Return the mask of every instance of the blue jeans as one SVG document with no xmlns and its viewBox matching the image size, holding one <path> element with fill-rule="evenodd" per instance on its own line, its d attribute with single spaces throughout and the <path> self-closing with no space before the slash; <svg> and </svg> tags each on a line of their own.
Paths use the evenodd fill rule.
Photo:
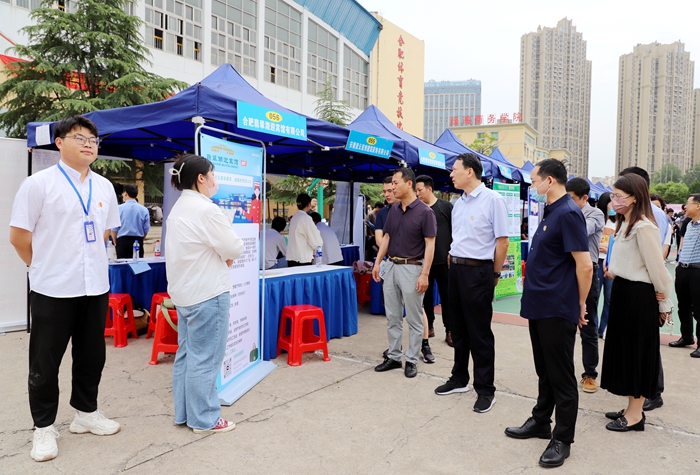
<svg viewBox="0 0 700 475">
<path fill-rule="evenodd" d="M 603 290 L 603 296 L 604 300 L 603 307 L 598 328 L 598 334 L 602 336 L 606 329 L 608 322 L 612 287 L 613 281 L 608 279 L 604 278 L 604 259 L 599 259 L 598 275 L 599 285 Z"/>
<path fill-rule="evenodd" d="M 230 301 L 229 291 L 218 296 L 195 305 L 177 307 L 178 315 L 178 348 L 173 367 L 173 392 L 176 424 L 186 423 L 189 427 L 199 429 L 210 429 L 216 426 L 221 410 L 216 384 L 216 380 L 224 357 L 227 338 Z"/>
</svg>

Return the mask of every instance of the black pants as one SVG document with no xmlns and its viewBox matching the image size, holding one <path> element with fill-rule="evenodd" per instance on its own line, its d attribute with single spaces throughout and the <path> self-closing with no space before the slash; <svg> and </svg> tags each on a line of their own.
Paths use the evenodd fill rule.
<svg viewBox="0 0 700 475">
<path fill-rule="evenodd" d="M 133 257 L 133 245 L 135 240 L 139 242 L 140 249 L 139 250 L 139 257 L 142 258 L 144 257 L 143 237 L 133 236 L 125 236 L 117 238 L 116 246 L 116 257 L 119 259 L 127 259 Z"/>
<path fill-rule="evenodd" d="M 308 266 L 312 265 L 312 262 L 304 263 L 303 263 L 296 261 L 288 260 L 287 262 L 287 266 L 289 267 Z"/>
<path fill-rule="evenodd" d="M 586 301 L 587 314 L 588 324 L 580 328 L 580 333 L 582 349 L 582 357 L 584 369 L 583 377 L 589 377 L 595 380 L 598 376 L 597 367 L 599 363 L 598 334 L 598 323 L 597 312 L 599 300 L 600 288 L 598 277 L 598 264 L 594 263 L 593 275 L 590 289 Z"/>
<path fill-rule="evenodd" d="M 446 332 L 450 331 L 449 318 L 449 293 L 448 280 L 449 272 L 447 264 L 435 264 L 431 266 L 429 277 L 429 284 L 425 294 L 423 303 L 425 312 L 427 317 L 428 325 L 429 329 L 433 329 L 435 320 L 434 288 L 436 281 L 441 301 L 442 315 L 443 324 Z"/>
<path fill-rule="evenodd" d="M 105 362 L 105 343 L 104 336 L 105 322 L 108 305 L 108 294 L 70 298 L 55 298 L 32 292 L 30 297 L 32 320 L 29 348 L 29 366 L 28 391 L 30 408 L 35 426 L 39 428 L 53 425 L 58 410 L 59 394 L 58 375 L 61 361 L 70 339 L 72 342 L 72 388 L 70 405 L 76 409 L 85 412 L 94 412 L 97 408 L 98 387 Z"/>
<path fill-rule="evenodd" d="M 684 268 L 679 265 L 676 268 L 675 290 L 678 300 L 678 315 L 680 323 L 680 329 L 682 338 L 687 341 L 694 342 L 694 336 L 700 336 L 700 269 L 692 268 Z M 696 321 L 695 334 L 693 331 L 693 312 Z"/>
<path fill-rule="evenodd" d="M 529 321 L 529 330 L 536 372 L 539 378 L 537 403 L 532 411 L 533 418 L 540 424 L 551 424 L 551 416 L 556 406 L 556 424 L 553 431 L 553 438 L 566 443 L 573 443 L 578 406 L 578 392 L 573 359 L 576 331 L 577 325 L 567 319 L 556 317 Z"/>
<path fill-rule="evenodd" d="M 478 394 L 493 395 L 495 391 L 494 381 L 495 341 L 491 328 L 492 314 L 492 302 L 494 295 L 494 276 L 493 263 L 486 263 L 477 267 L 454 264 L 449 267 L 449 296 L 451 303 L 450 328 L 454 345 L 454 363 L 451 379 L 460 385 L 466 385 L 469 381 L 469 362 L 470 352 L 474 362 L 473 366 L 474 376 L 474 389 Z"/>
</svg>

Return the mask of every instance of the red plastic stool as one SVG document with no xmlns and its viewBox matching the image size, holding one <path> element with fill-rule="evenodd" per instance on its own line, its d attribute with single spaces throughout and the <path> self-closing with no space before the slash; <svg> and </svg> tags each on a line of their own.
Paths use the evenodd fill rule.
<svg viewBox="0 0 700 475">
<path fill-rule="evenodd" d="M 309 305 L 284 306 L 281 314 L 276 356 L 280 355 L 283 349 L 288 352 L 288 366 L 299 366 L 302 362 L 302 353 L 323 349 L 324 361 L 330 361 L 328 354 L 323 309 Z M 314 321 L 318 323 L 319 335 L 314 334 Z M 287 320 L 291 321 L 291 332 L 287 334 Z"/>
<path fill-rule="evenodd" d="M 355 273 L 355 277 L 357 290 L 358 304 L 359 307 L 363 307 L 365 303 L 370 302 L 371 286 L 371 281 L 372 277 L 371 273 L 367 273 L 363 274 Z"/>
<path fill-rule="evenodd" d="M 177 352 L 179 346 L 178 343 L 178 334 L 162 316 L 161 316 L 156 319 L 151 359 L 149 362 L 150 365 L 157 365 L 158 355 L 160 352 L 172 354 Z M 170 318 L 176 326 L 178 323 L 177 309 L 168 309 L 168 313 Z"/>
<path fill-rule="evenodd" d="M 152 299 L 150 310 L 150 314 L 146 336 L 145 338 L 148 340 L 155 331 L 155 327 L 158 313 L 160 312 L 160 306 L 164 299 L 170 299 L 170 295 L 166 292 L 162 292 L 153 294 Z"/>
<path fill-rule="evenodd" d="M 110 336 L 114 337 L 114 347 L 120 348 L 128 346 L 127 335 L 130 332 L 133 338 L 138 339 L 134 317 L 131 296 L 128 294 L 109 294 L 109 305 L 106 316 L 104 336 L 106 337 Z M 124 317 L 126 309 L 126 324 Z"/>
</svg>

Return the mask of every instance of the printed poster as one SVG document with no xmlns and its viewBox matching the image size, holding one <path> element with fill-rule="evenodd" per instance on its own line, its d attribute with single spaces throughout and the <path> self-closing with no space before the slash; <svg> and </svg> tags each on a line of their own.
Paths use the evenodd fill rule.
<svg viewBox="0 0 700 475">
<path fill-rule="evenodd" d="M 501 277 L 495 291 L 495 298 L 499 298 L 508 296 L 521 294 L 523 289 L 521 249 L 521 235 L 520 231 L 521 221 L 520 198 L 520 184 L 512 184 L 494 183 L 493 189 L 505 198 L 508 212 L 508 225 L 509 243 L 507 252 L 501 272 Z"/>
<path fill-rule="evenodd" d="M 259 248 L 259 226 L 261 215 L 262 149 L 223 140 L 202 134 L 200 138 L 201 142 L 201 155 L 211 160 L 215 167 L 214 172 L 220 187 L 212 199 L 232 222 L 233 228 L 244 243 L 243 253 L 232 265 L 230 270 L 232 282 L 228 332 L 225 354 L 217 383 L 217 390 L 220 391 L 239 375 L 262 359 L 260 349 L 259 272 L 258 264 Z"/>
</svg>

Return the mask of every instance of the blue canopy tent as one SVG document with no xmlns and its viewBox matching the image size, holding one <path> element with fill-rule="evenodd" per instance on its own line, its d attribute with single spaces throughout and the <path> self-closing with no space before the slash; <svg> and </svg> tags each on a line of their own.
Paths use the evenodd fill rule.
<svg viewBox="0 0 700 475">
<path fill-rule="evenodd" d="M 93 112 L 84 115 L 97 125 L 101 137 L 100 155 L 122 157 L 154 162 L 170 159 L 177 154 L 195 151 L 194 137 L 198 118 L 203 118 L 207 126 L 262 141 L 266 144 L 268 173 L 287 174 L 344 181 L 379 182 L 383 175 L 396 168 L 397 162 L 345 150 L 349 129 L 311 117 L 306 117 L 306 140 L 289 138 L 240 128 L 237 123 L 239 101 L 273 110 L 282 114 L 300 115 L 277 104 L 263 95 L 252 86 L 229 64 L 225 64 L 201 81 L 161 102 Z M 46 123 L 33 122 L 27 126 L 28 147 L 52 148 L 54 144 L 37 143 L 37 129 Z M 227 136 L 208 130 L 206 134 L 227 138 Z M 51 135 L 54 123 L 49 123 Z M 245 144 L 245 139 L 235 138 Z"/>
<path fill-rule="evenodd" d="M 494 147 L 489 157 L 495 162 L 502 174 L 506 177 L 522 183 L 531 183 L 530 173 L 522 170 L 508 160 L 501 152 L 498 147 Z M 507 177 L 510 173 L 511 177 Z"/>
<path fill-rule="evenodd" d="M 483 178 L 492 178 L 495 176 L 500 176 L 500 172 L 489 157 L 473 150 L 468 147 L 449 129 L 446 129 L 436 141 L 435 145 L 453 152 L 457 154 L 470 153 L 477 155 L 481 160 L 483 168 Z"/>
<path fill-rule="evenodd" d="M 534 169 L 535 165 L 533 164 L 528 160 L 527 159 L 521 168 L 521 170 L 523 170 L 529 173 Z"/>
<path fill-rule="evenodd" d="M 445 189 L 452 186 L 448 171 L 451 167 L 457 154 L 451 151 L 422 140 L 398 128 L 374 105 L 370 105 L 367 109 L 356 118 L 347 128 L 353 130 L 394 141 L 391 157 L 404 161 L 410 168 L 416 168 L 419 173 L 429 174 L 434 180 L 437 188 Z M 445 155 L 446 170 L 428 166 L 420 166 L 419 149 L 420 149 Z"/>
</svg>

